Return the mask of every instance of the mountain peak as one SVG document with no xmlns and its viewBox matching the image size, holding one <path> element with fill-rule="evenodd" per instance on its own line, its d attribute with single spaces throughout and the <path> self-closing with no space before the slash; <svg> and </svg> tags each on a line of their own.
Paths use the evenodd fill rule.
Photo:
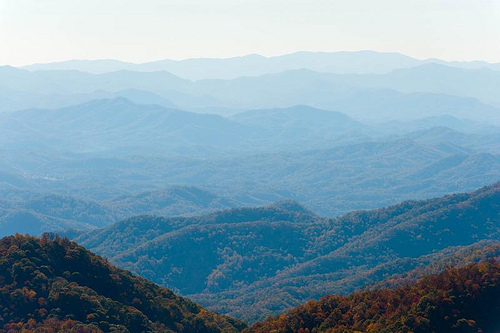
<svg viewBox="0 0 500 333">
<path fill-rule="evenodd" d="M 293 200 L 287 199 L 289 200 L 284 200 L 278 201 L 270 205 L 269 207 L 277 208 L 292 212 L 298 213 L 315 215 L 314 213 L 306 208 L 298 202 Z"/>
</svg>

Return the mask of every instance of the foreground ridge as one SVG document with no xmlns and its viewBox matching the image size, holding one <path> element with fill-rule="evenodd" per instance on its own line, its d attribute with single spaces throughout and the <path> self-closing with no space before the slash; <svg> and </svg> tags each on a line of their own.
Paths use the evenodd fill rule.
<svg viewBox="0 0 500 333">
<path fill-rule="evenodd" d="M 47 332 L 230 332 L 237 332 L 246 326 L 241 322 L 210 312 L 190 301 L 176 295 L 169 290 L 111 265 L 107 261 L 65 238 L 55 237 L 51 239 L 46 235 L 40 238 L 18 235 L 0 239 L 0 332 L 24 332 L 28 331 Z"/>
<path fill-rule="evenodd" d="M 348 296 L 327 296 L 318 301 L 312 301 L 285 314 L 255 325 L 244 332 L 398 332 L 500 332 L 500 261 L 492 260 L 459 268 L 451 268 L 438 275 L 428 276 L 416 283 L 403 286 L 396 289 L 385 289 L 355 293 Z"/>
<path fill-rule="evenodd" d="M 450 332 L 500 332 L 500 262 L 498 257 L 459 268 L 449 268 L 440 274 L 427 276 L 417 282 L 407 284 L 394 289 L 382 289 L 355 293 L 348 296 L 326 296 L 318 301 L 311 301 L 278 317 L 272 317 L 249 328 L 242 322 L 207 311 L 189 300 L 177 296 L 169 290 L 110 265 L 107 261 L 65 238 L 50 237 L 46 234 L 41 238 L 17 235 L 0 239 L 0 332 L 233 332 Z"/>
</svg>

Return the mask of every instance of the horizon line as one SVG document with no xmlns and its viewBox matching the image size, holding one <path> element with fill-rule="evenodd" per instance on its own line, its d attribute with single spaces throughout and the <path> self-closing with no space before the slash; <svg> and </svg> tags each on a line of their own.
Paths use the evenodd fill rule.
<svg viewBox="0 0 500 333">
<path fill-rule="evenodd" d="M 317 51 L 301 50 L 287 53 L 283 53 L 276 55 L 265 55 L 257 53 L 249 53 L 240 55 L 219 57 L 215 56 L 207 56 L 179 58 L 164 58 L 139 62 L 123 60 L 115 58 L 74 58 L 70 59 L 45 62 L 35 62 L 24 65 L 16 66 L 8 64 L 4 64 L 0 66 L 8 66 L 16 68 L 23 68 L 37 65 L 60 64 L 76 61 L 84 62 L 107 61 L 112 61 L 134 65 L 141 65 L 164 61 L 181 62 L 191 60 L 225 60 L 250 57 L 255 56 L 267 59 L 277 58 L 302 53 L 330 54 L 349 53 L 364 53 L 387 54 L 398 55 L 420 61 L 424 61 L 437 60 L 446 62 L 461 63 L 469 63 L 480 62 L 491 65 L 500 64 L 500 62 L 490 62 L 478 59 L 472 60 L 448 60 L 436 57 L 422 58 L 414 57 L 400 52 L 392 51 L 378 51 L 366 49 L 359 50 L 327 51 Z"/>
</svg>

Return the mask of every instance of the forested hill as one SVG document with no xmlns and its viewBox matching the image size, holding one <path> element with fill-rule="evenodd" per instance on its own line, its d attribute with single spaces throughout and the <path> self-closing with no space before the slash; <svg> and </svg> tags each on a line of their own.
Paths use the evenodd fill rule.
<svg viewBox="0 0 500 333">
<path fill-rule="evenodd" d="M 317 299 L 326 294 L 345 294 L 381 281 L 395 274 L 402 274 L 456 255 L 461 252 L 474 251 L 500 239 L 500 182 L 473 192 L 420 201 L 410 201 L 378 210 L 354 212 L 335 219 L 321 219 L 292 201 L 266 207 L 234 209 L 195 218 L 171 218 L 167 219 L 144 216 L 124 221 L 103 229 L 81 235 L 74 240 L 118 265 L 187 296 L 211 310 L 249 321 L 261 320 L 312 299 Z M 478 253 L 455 261 L 463 265 L 491 256 Z M 499 253 L 498 247 L 492 247 L 488 253 Z"/>
<path fill-rule="evenodd" d="M 449 269 L 438 275 L 426 277 L 417 283 L 408 285 L 395 289 L 383 289 L 370 292 L 355 293 L 346 297 L 338 296 L 327 296 L 318 301 L 312 301 L 283 315 L 255 325 L 247 330 L 246 333 L 316 332 L 457 332 L 500 332 L 500 263 L 496 261 L 488 261 L 456 269 Z"/>
<path fill-rule="evenodd" d="M 86 247 L 109 258 L 139 246 L 162 235 L 189 227 L 200 228 L 228 224 L 239 224 L 261 222 L 272 222 L 287 221 L 295 224 L 308 223 L 320 219 L 315 214 L 293 201 L 288 200 L 262 207 L 249 207 L 228 209 L 202 216 L 188 217 L 172 217 L 168 218 L 146 215 L 137 216 L 120 221 L 106 228 L 95 230 L 75 236 L 74 240 Z"/>
<path fill-rule="evenodd" d="M 110 265 L 107 261 L 66 239 L 44 237 L 38 238 L 16 235 L 0 239 L 0 332 L 111 332 L 237 332 L 244 327 L 244 323 L 207 311 L 198 305 L 144 279 Z"/>
<path fill-rule="evenodd" d="M 318 301 L 311 301 L 278 317 L 272 317 L 249 328 L 240 321 L 210 312 L 188 300 L 177 296 L 168 290 L 111 265 L 106 261 L 65 238 L 44 236 L 40 238 L 16 235 L 0 239 L 0 332 L 75 332 L 82 333 L 115 332 L 186 332 L 193 333 L 242 332 L 246 333 L 333 332 L 500 332 L 500 264 L 498 257 L 460 268 L 450 268 L 438 275 L 427 276 L 418 282 L 391 289 L 382 289 L 355 293 L 348 296 L 326 296 Z"/>
</svg>

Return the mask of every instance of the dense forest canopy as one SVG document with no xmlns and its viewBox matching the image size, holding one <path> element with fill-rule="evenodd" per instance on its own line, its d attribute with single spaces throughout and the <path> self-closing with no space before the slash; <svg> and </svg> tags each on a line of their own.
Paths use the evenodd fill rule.
<svg viewBox="0 0 500 333">
<path fill-rule="evenodd" d="M 124 220 L 106 228 L 72 236 L 78 242 L 120 266 L 167 287 L 202 304 L 211 310 L 251 322 L 264 319 L 270 314 L 278 314 L 287 309 L 327 294 L 346 294 L 375 283 L 379 283 L 394 275 L 409 273 L 415 278 L 425 274 L 438 272 L 448 265 L 462 265 L 496 256 L 500 251 L 500 182 L 472 192 L 419 201 L 415 200 L 376 210 L 352 212 L 338 218 L 328 219 L 319 217 L 297 203 L 287 201 L 264 207 L 232 209 L 198 217 L 162 218 L 150 216 L 142 216 Z M 422 267 L 435 267 L 425 272 Z"/>
<path fill-rule="evenodd" d="M 395 289 L 385 289 L 351 294 L 347 296 L 327 296 L 318 301 L 313 301 L 278 317 L 256 324 L 244 332 L 274 333 L 297 332 L 433 332 L 500 332 L 500 262 L 493 260 L 460 268 L 451 268 L 438 275 L 425 277 L 416 284 L 411 284 Z"/>
<path fill-rule="evenodd" d="M 240 321 L 210 312 L 190 301 L 177 296 L 170 291 L 118 268 L 67 239 L 46 235 L 40 238 L 17 235 L 0 239 L 0 331 L 12 333 L 19 332 L 168 332 L 274 332 L 449 332 L 500 332 L 500 262 L 495 258 L 458 268 L 449 268 L 438 275 L 429 275 L 417 282 L 405 284 L 394 289 L 379 289 L 355 293 L 347 296 L 326 296 L 317 301 L 311 301 L 282 315 L 255 324 L 248 328 Z"/>
<path fill-rule="evenodd" d="M 4 332 L 23 332 L 27 331 L 48 332 L 185 332 L 237 332 L 245 326 L 242 322 L 210 312 L 194 303 L 131 273 L 117 268 L 68 239 L 56 237 L 52 239 L 45 235 L 40 239 L 26 236 L 16 235 L 0 239 L 0 330 Z"/>
</svg>

